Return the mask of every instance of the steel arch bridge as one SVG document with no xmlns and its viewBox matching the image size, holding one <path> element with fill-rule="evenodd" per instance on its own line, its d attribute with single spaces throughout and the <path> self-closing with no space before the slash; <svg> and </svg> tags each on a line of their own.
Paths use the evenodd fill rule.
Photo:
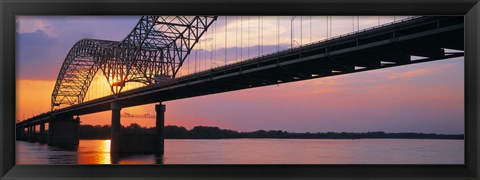
<svg viewBox="0 0 480 180">
<path fill-rule="evenodd" d="M 175 78 L 181 66 L 201 37 L 218 17 L 216 16 L 143 16 L 128 36 L 122 41 L 112 41 L 92 39 L 84 39 L 79 41 L 72 47 L 62 65 L 55 84 L 51 99 L 51 109 L 64 104 L 73 105 L 83 102 L 93 78 L 99 70 L 103 73 L 110 87 L 111 92 L 115 95 L 121 92 L 126 83 L 131 82 L 138 82 L 146 85 L 150 85 L 165 79 Z"/>
</svg>

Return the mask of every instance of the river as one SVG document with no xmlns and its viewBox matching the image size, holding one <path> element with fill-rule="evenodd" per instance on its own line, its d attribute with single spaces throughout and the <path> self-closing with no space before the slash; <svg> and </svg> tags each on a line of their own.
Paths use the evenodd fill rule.
<svg viewBox="0 0 480 180">
<path fill-rule="evenodd" d="M 110 146 L 110 140 L 80 140 L 79 146 L 73 149 L 53 147 L 44 144 L 16 141 L 16 156 L 17 164 L 464 164 L 464 140 L 429 140 L 407 139 L 363 139 L 349 140 L 313 139 L 231 139 L 209 140 L 180 140 L 166 139 L 165 144 L 165 154 L 163 158 L 158 158 L 153 155 L 123 155 L 119 157 L 112 157 L 109 152 Z"/>
</svg>

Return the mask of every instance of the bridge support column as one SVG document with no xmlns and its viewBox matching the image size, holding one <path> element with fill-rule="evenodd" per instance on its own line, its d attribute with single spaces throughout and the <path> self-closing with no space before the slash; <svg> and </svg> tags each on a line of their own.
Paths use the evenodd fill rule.
<svg viewBox="0 0 480 180">
<path fill-rule="evenodd" d="M 165 118 L 164 114 L 166 110 L 166 106 L 160 103 L 160 104 L 155 105 L 156 117 L 156 142 L 157 155 L 164 155 L 164 120 Z"/>
<path fill-rule="evenodd" d="M 22 139 L 23 141 L 27 141 L 28 139 L 28 127 L 23 127 L 22 130 Z"/>
<path fill-rule="evenodd" d="M 24 127 L 23 135 L 23 139 L 24 141 L 28 141 L 29 139 L 30 134 L 29 136 L 29 134 L 30 130 L 28 126 L 26 127 Z"/>
<path fill-rule="evenodd" d="M 66 118 L 58 118 L 52 119 L 49 121 L 48 136 L 48 145 L 52 145 L 57 146 L 55 145 L 64 146 L 77 146 L 79 143 L 79 125 L 80 121 L 79 118 L 68 117 Z"/>
<path fill-rule="evenodd" d="M 39 136 L 39 142 L 42 143 L 46 143 L 47 141 L 45 131 L 45 123 L 41 123 L 40 125 Z"/>
<path fill-rule="evenodd" d="M 16 140 L 21 140 L 22 138 L 22 133 L 23 129 L 21 127 L 17 127 L 16 130 Z"/>
<path fill-rule="evenodd" d="M 36 127 L 37 126 L 33 125 L 29 128 L 31 128 L 30 133 L 30 137 L 29 141 L 31 142 L 35 142 L 37 141 L 36 136 L 36 131 L 35 133 L 36 129 Z"/>
<path fill-rule="evenodd" d="M 34 140 L 35 135 L 34 137 L 35 129 L 33 125 L 31 126 L 30 127 L 30 136 L 29 141 L 31 142 L 35 141 Z"/>
<path fill-rule="evenodd" d="M 22 127 L 21 130 L 21 139 L 22 141 L 26 141 L 28 139 L 27 135 L 28 133 L 27 132 L 27 128 L 26 127 Z"/>
<path fill-rule="evenodd" d="M 26 131 L 26 137 L 25 141 L 30 141 L 31 135 L 31 127 L 29 126 L 27 126 Z"/>
<path fill-rule="evenodd" d="M 18 139 L 24 141 L 25 139 L 25 133 L 26 135 L 25 131 L 25 127 L 21 127 L 20 130 L 20 139 Z"/>
<path fill-rule="evenodd" d="M 30 132 L 31 134 L 31 131 L 30 126 L 27 126 L 26 129 L 25 137 L 25 141 L 29 141 L 31 136 Z"/>
<path fill-rule="evenodd" d="M 117 103 L 119 102 L 114 102 L 112 103 L 111 104 L 112 115 L 111 124 L 111 143 L 110 152 L 113 153 L 119 153 L 120 151 L 120 138 L 121 134 L 120 132 L 121 128 L 120 117 L 121 106 Z"/>
</svg>

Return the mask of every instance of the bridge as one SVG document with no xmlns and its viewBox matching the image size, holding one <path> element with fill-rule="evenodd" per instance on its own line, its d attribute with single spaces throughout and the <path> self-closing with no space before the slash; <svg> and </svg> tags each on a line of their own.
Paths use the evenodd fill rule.
<svg viewBox="0 0 480 180">
<path fill-rule="evenodd" d="M 255 57 L 238 62 L 210 68 L 183 76 L 179 75 L 180 70 L 196 45 L 218 17 L 214 16 L 176 17 L 144 16 L 132 31 L 124 40 L 119 42 L 90 39 L 80 40 L 69 52 L 60 71 L 52 96 L 52 110 L 16 123 L 17 140 L 37 141 L 55 145 L 67 144 L 72 145 L 78 144 L 78 130 L 79 120 L 78 116 L 97 112 L 112 111 L 111 153 L 130 152 L 150 152 L 163 155 L 164 149 L 163 139 L 164 115 L 166 108 L 162 102 L 205 95 L 332 76 L 452 58 L 464 56 L 464 17 L 415 17 L 398 21 L 304 45 L 293 47 L 293 38 L 291 48 L 273 53 Z M 136 138 L 122 134 L 120 128 L 121 108 L 155 103 L 157 133 L 153 136 L 144 136 Z M 86 101 L 85 98 L 93 78 L 99 70 L 108 81 L 111 94 L 106 96 Z M 128 146 L 139 139 L 152 145 L 131 150 Z M 141 87 L 126 89 L 128 83 L 141 83 Z M 40 125 L 40 132 L 36 134 L 36 125 Z M 49 124 L 48 132 L 45 131 L 45 123 Z"/>
</svg>

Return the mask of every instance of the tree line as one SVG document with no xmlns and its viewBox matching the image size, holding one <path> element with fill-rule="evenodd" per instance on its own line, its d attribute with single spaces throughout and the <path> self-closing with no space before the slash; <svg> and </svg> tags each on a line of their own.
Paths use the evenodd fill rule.
<svg viewBox="0 0 480 180">
<path fill-rule="evenodd" d="M 387 133 L 380 131 L 359 133 L 345 132 L 320 132 L 312 133 L 308 132 L 304 133 L 299 133 L 276 130 L 268 130 L 270 131 L 261 130 L 250 132 L 242 132 L 226 129 L 220 129 L 219 127 L 197 126 L 189 130 L 180 126 L 173 126 L 169 125 L 164 127 L 164 137 L 167 139 L 218 139 L 241 138 L 274 138 L 307 139 L 363 139 L 367 138 L 371 139 L 378 138 L 414 139 L 464 139 L 464 134 L 439 134 L 413 133 L 409 132 L 405 133 Z M 80 135 L 80 139 L 110 139 L 110 126 L 106 125 L 102 126 L 80 125 L 79 131 Z M 148 128 L 142 127 L 138 124 L 134 123 L 127 127 L 121 126 L 121 133 L 144 133 L 153 134 L 156 132 L 155 127 Z"/>
</svg>

